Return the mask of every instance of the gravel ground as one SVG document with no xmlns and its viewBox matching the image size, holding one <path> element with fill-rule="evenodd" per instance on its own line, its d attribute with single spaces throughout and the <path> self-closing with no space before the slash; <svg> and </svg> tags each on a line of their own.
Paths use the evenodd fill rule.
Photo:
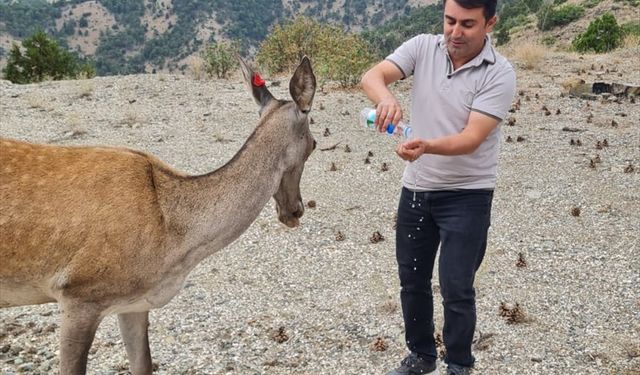
<svg viewBox="0 0 640 375">
<path fill-rule="evenodd" d="M 640 72 L 633 62 L 637 49 L 599 56 L 549 54 L 538 70 L 518 70 L 520 107 L 510 114 L 516 123 L 505 127 L 488 253 L 477 279 L 478 299 L 477 374 L 640 374 L 640 188 L 640 108 L 628 98 L 587 100 L 562 95 L 562 82 L 570 78 L 640 85 Z M 362 92 L 337 90 L 329 86 L 315 97 L 312 129 L 319 146 L 307 163 L 301 186 L 304 202 L 316 204 L 307 210 L 298 229 L 287 229 L 277 221 L 271 201 L 246 233 L 228 247 L 207 259 L 192 272 L 183 290 L 166 307 L 151 312 L 150 343 L 157 374 L 383 374 L 405 355 L 394 251 L 394 218 L 403 163 L 393 152 L 397 140 L 359 127 L 357 117 L 361 108 L 369 105 Z M 141 75 L 23 85 L 0 82 L 0 135 L 32 141 L 63 144 L 102 144 L 124 146 L 151 152 L 177 168 L 192 173 L 204 173 L 223 165 L 240 147 L 257 122 L 256 107 L 238 77 L 228 81 L 195 81 L 187 76 Z M 0 373 L 48 374 L 58 372 L 59 311 L 56 304 L 0 309 Z M 128 365 L 115 318 L 104 319 L 92 347 L 88 366 L 90 374 L 127 374 Z M 393 86 L 405 108 L 409 108 L 409 81 Z M 287 80 L 267 82 L 277 96 L 287 98 Z M 371 241 L 377 231 L 385 240 Z M 441 328 L 440 310 L 435 325 Z"/>
</svg>

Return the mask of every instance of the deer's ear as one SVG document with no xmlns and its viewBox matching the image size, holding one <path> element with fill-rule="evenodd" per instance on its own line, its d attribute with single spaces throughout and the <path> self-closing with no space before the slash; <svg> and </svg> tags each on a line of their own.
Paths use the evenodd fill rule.
<svg viewBox="0 0 640 375">
<path fill-rule="evenodd" d="M 243 59 L 238 56 L 236 56 L 239 61 L 244 78 L 246 84 L 254 99 L 258 105 L 262 108 L 268 104 L 273 98 L 273 96 L 267 88 L 264 80 L 245 63 Z"/>
<path fill-rule="evenodd" d="M 311 108 L 316 88 L 316 79 L 313 73 L 310 61 L 308 57 L 304 56 L 291 79 L 289 84 L 290 94 L 292 98 L 297 105 L 300 111 L 307 114 Z"/>
</svg>

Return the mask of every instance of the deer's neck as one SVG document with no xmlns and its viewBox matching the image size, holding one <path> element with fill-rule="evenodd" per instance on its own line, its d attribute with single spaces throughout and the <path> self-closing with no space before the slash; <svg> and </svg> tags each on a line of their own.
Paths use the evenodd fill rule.
<svg viewBox="0 0 640 375">
<path fill-rule="evenodd" d="M 261 138 L 252 136 L 231 161 L 219 169 L 206 175 L 165 179 L 159 183 L 159 200 L 165 215 L 165 222 L 172 237 L 178 239 L 177 253 L 170 256 L 175 261 L 186 262 L 185 266 L 190 269 L 210 254 L 223 248 L 241 235 L 257 217 L 265 205 L 277 190 L 284 171 L 283 157 L 286 145 L 282 139 L 265 137 Z"/>
</svg>

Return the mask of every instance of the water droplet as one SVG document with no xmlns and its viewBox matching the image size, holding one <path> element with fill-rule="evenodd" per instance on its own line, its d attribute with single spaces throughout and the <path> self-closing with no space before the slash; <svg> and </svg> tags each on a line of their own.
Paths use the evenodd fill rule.
<svg viewBox="0 0 640 375">
<path fill-rule="evenodd" d="M 411 208 L 415 208 L 415 204 L 413 204 L 412 203 Z"/>
<path fill-rule="evenodd" d="M 417 271 L 417 267 L 414 267 L 414 271 Z"/>
<path fill-rule="evenodd" d="M 414 262 L 417 262 L 417 258 L 414 258 Z"/>
<path fill-rule="evenodd" d="M 424 219 L 424 217 L 421 217 L 419 220 L 419 222 L 422 222 Z"/>
<path fill-rule="evenodd" d="M 416 230 L 420 231 L 422 229 L 420 227 L 416 227 Z"/>
<path fill-rule="evenodd" d="M 411 234 L 408 234 L 408 238 L 412 238 Z"/>
</svg>

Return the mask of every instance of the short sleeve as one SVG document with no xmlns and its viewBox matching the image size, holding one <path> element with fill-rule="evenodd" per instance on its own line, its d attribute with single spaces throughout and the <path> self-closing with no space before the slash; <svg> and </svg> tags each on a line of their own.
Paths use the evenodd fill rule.
<svg viewBox="0 0 640 375">
<path fill-rule="evenodd" d="M 501 120 L 505 119 L 515 96 L 516 90 L 516 77 L 514 69 L 505 59 L 499 68 L 493 70 L 475 97 L 472 106 L 472 110 L 486 114 Z"/>
<path fill-rule="evenodd" d="M 385 59 L 396 65 L 400 69 L 403 74 L 403 79 L 413 75 L 417 61 L 417 57 L 422 55 L 423 57 L 426 50 L 433 39 L 436 40 L 434 35 L 420 34 L 406 41 Z"/>
</svg>

